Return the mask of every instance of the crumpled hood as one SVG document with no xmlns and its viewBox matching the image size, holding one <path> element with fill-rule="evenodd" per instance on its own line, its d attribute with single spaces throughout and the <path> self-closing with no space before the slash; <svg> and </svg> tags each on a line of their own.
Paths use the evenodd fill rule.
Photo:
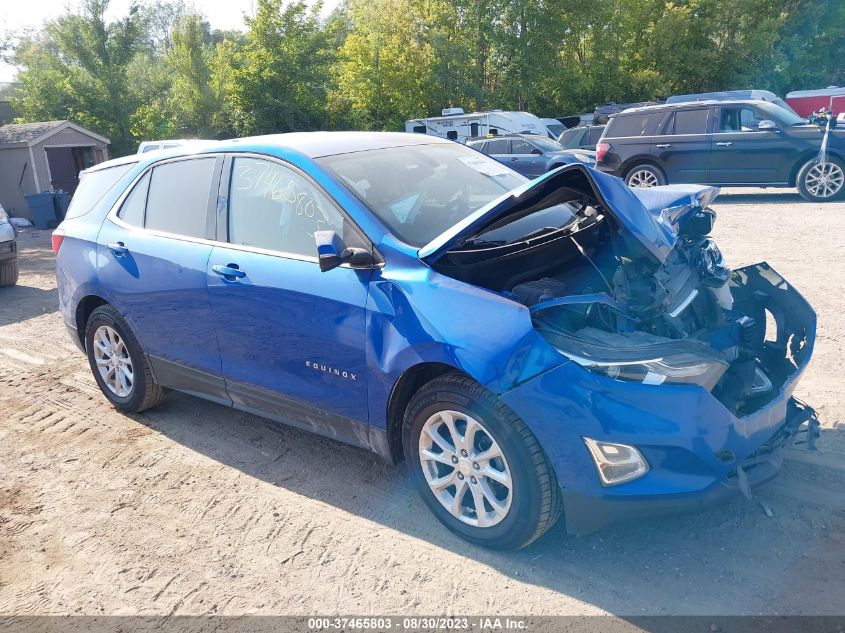
<svg viewBox="0 0 845 633">
<path fill-rule="evenodd" d="M 719 188 L 699 185 L 673 185 L 650 188 L 630 188 L 620 179 L 579 163 L 565 166 L 515 188 L 480 209 L 446 231 L 419 250 L 418 257 L 429 263 L 434 262 L 447 252 L 481 233 L 509 223 L 534 212 L 532 207 L 561 187 L 586 180 L 607 212 L 615 218 L 637 243 L 660 262 L 664 261 L 677 242 L 679 224 L 700 208 L 705 207 L 719 194 Z"/>
</svg>

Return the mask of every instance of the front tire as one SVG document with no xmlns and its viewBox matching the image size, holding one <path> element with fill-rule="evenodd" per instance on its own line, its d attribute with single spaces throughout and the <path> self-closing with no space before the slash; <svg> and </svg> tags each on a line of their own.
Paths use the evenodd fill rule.
<svg viewBox="0 0 845 633">
<path fill-rule="evenodd" d="M 19 276 L 18 262 L 16 258 L 9 261 L 0 263 L 0 287 L 4 287 L 13 286 L 17 283 Z"/>
<path fill-rule="evenodd" d="M 814 158 L 806 162 L 798 172 L 796 184 L 800 195 L 806 200 L 816 202 L 826 202 L 841 199 L 845 193 L 845 163 L 836 158 L 829 157 L 827 161 L 820 163 Z"/>
<path fill-rule="evenodd" d="M 643 164 L 632 167 L 625 176 L 625 183 L 630 187 L 647 188 L 666 185 L 667 181 L 665 174 L 658 167 L 648 164 Z"/>
<path fill-rule="evenodd" d="M 158 405 L 165 398 L 162 390 L 153 380 L 151 371 L 139 344 L 128 326 L 115 308 L 108 304 L 97 308 L 92 312 L 87 322 L 85 336 L 85 346 L 91 370 L 100 389 L 116 409 L 129 413 L 140 412 Z"/>
<path fill-rule="evenodd" d="M 518 549 L 531 543 L 553 526 L 562 511 L 561 493 L 553 470 L 537 440 L 522 420 L 492 393 L 471 379 L 457 374 L 447 374 L 426 384 L 412 397 L 405 414 L 403 433 L 405 455 L 418 491 L 429 508 L 446 527 L 470 542 L 495 549 Z"/>
</svg>

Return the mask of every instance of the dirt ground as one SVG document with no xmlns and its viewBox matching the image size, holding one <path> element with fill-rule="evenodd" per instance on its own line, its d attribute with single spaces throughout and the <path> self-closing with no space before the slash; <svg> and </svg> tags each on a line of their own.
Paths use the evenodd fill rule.
<svg viewBox="0 0 845 633">
<path fill-rule="evenodd" d="M 796 394 L 817 408 L 824 428 L 817 453 L 792 449 L 779 478 L 755 490 L 755 502 L 739 499 L 699 515 L 661 519 L 574 539 L 559 525 L 533 546 L 515 553 L 495 553 L 466 544 L 440 526 L 412 490 L 404 467 L 389 467 L 369 453 L 186 396 L 172 395 L 160 408 L 130 417 L 114 411 L 98 392 L 86 362 L 67 337 L 59 315 L 48 232 L 26 231 L 20 237 L 22 275 L 18 287 L 0 290 L 0 614 L 578 614 L 844 614 L 845 603 L 845 436 L 842 358 L 845 353 L 845 204 L 806 204 L 795 194 L 734 190 L 718 199 L 716 237 L 733 267 L 765 259 L 804 293 L 819 313 L 816 355 Z"/>
</svg>

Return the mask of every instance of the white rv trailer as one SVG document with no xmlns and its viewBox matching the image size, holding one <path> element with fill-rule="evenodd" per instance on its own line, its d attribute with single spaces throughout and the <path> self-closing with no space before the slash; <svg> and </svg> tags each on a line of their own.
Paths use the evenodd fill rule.
<svg viewBox="0 0 845 633">
<path fill-rule="evenodd" d="M 513 133 L 531 133 L 547 136 L 546 126 L 540 118 L 528 112 L 496 110 L 466 114 L 461 108 L 447 108 L 442 111 L 442 116 L 406 121 L 406 132 L 426 134 L 463 142 L 472 137 Z"/>
</svg>

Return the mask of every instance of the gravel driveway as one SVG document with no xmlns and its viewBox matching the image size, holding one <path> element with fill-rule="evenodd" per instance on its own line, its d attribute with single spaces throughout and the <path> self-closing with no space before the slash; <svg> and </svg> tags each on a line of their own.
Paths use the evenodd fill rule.
<svg viewBox="0 0 845 633">
<path fill-rule="evenodd" d="M 719 197 L 716 238 L 733 267 L 765 259 L 808 297 L 820 316 L 815 357 L 796 394 L 818 409 L 823 428 L 818 452 L 791 450 L 780 477 L 756 490 L 754 502 L 738 499 L 702 514 L 652 521 L 578 538 L 567 536 L 560 525 L 531 547 L 515 553 L 495 553 L 469 545 L 441 528 L 412 490 L 404 467 L 388 467 L 372 454 L 177 393 L 157 409 L 129 417 L 114 411 L 99 394 L 86 362 L 67 337 L 59 315 L 48 232 L 28 231 L 20 236 L 21 272 L 19 287 L 0 290 L 0 614 L 447 614 L 841 614 L 845 612 L 845 439 L 842 357 L 845 353 L 845 204 L 804 203 L 796 194 L 737 191 Z"/>
</svg>

